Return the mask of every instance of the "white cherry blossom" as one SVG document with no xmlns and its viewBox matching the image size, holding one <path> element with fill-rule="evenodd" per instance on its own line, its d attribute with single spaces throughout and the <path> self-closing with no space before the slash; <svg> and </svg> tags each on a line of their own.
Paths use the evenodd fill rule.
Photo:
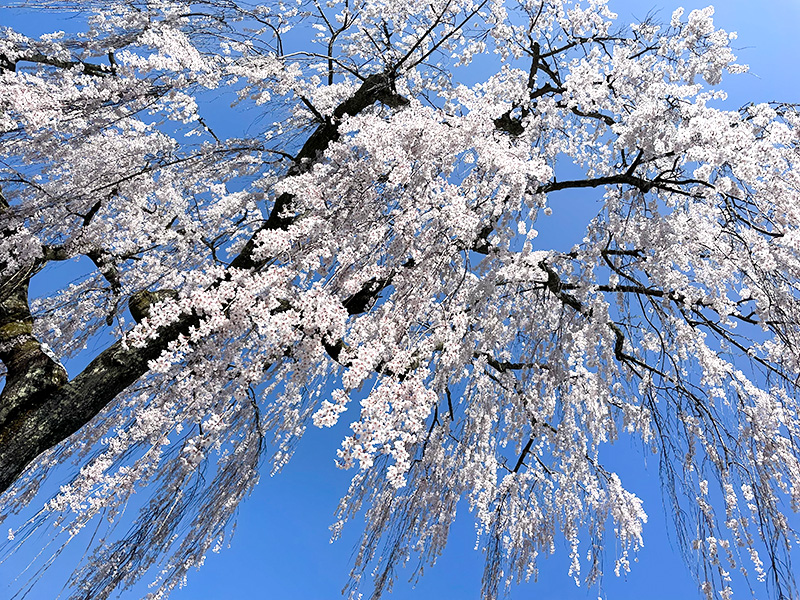
<svg viewBox="0 0 800 600">
<path fill-rule="evenodd" d="M 604 0 L 275 2 L 128 0 L 113 2 L 41 0 L 42 7 L 85 9 L 87 32 L 33 37 L 0 27 L 0 350 L 5 384 L 0 399 L 1 515 L 31 504 L 43 507 L 40 517 L 9 531 L 7 549 L 47 522 L 70 538 L 100 515 L 114 523 L 73 576 L 72 598 L 105 598 L 143 578 L 153 582 L 152 598 L 163 598 L 228 537 L 237 506 L 265 470 L 280 471 L 309 426 L 350 425 L 335 458 L 354 475 L 338 509 L 335 533 L 360 511 L 367 516 L 349 591 L 381 594 L 409 556 L 433 564 L 444 546 L 460 500 L 468 502 L 486 560 L 483 597 L 495 598 L 513 581 L 535 577 L 541 560 L 563 539 L 570 545 L 569 575 L 591 584 L 601 576 L 603 547 L 613 548 L 617 576 L 632 569 L 648 515 L 631 482 L 605 465 L 603 449 L 620 440 L 636 440 L 661 461 L 664 491 L 705 596 L 731 596 L 730 569 L 749 569 L 774 597 L 797 597 L 790 558 L 797 533 L 786 511 L 800 508 L 800 422 L 797 381 L 800 374 L 800 116 L 795 105 L 774 103 L 724 109 L 723 79 L 747 69 L 734 58 L 731 34 L 715 27 L 713 8 L 673 13 L 669 22 L 621 23 Z M 545 246 L 538 234 L 555 226 L 560 191 L 592 188 L 601 202 L 578 243 L 568 251 Z M 45 265 L 76 259 L 91 265 L 90 273 L 43 297 L 29 298 L 28 283 Z M 72 459 L 80 469 L 52 498 L 37 495 L 44 478 Z M 59 361 L 87 354 L 99 336 L 115 340 L 70 381 Z M 129 530 L 114 529 L 135 492 L 149 498 Z"/>
</svg>

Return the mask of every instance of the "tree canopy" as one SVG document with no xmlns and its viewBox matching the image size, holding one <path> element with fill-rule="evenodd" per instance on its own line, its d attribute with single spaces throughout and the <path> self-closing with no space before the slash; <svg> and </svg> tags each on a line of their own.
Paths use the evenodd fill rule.
<svg viewBox="0 0 800 600">
<path fill-rule="evenodd" d="M 508 583 L 536 575 L 537 557 L 553 552 L 559 536 L 571 547 L 571 575 L 591 583 L 601 575 L 603 548 L 616 548 L 616 572 L 628 571 L 647 517 L 632 482 L 623 482 L 604 461 L 604 448 L 622 438 L 638 440 L 643 456 L 655 456 L 682 545 L 706 597 L 731 597 L 731 570 L 777 597 L 799 597 L 790 562 L 796 535 L 788 515 L 800 506 L 800 170 L 800 112 L 792 104 L 750 104 L 734 111 L 721 107 L 723 74 L 743 72 L 730 47 L 735 36 L 713 26 L 713 9 L 674 12 L 668 22 L 621 23 L 603 0 L 370 0 L 271 2 L 220 0 L 41 0 L 40 7 L 81 12 L 85 31 L 32 37 L 0 27 L 0 358 L 4 383 L 0 401 L 0 520 L 34 501 L 44 508 L 10 539 L 51 522 L 73 535 L 99 516 L 114 524 L 131 502 L 141 510 L 125 532 L 111 527 L 73 577 L 73 598 L 102 598 L 147 576 L 156 580 L 152 598 L 164 597 L 227 536 L 238 505 L 265 472 L 280 470 L 307 429 L 351 422 L 336 459 L 354 474 L 338 510 L 335 534 L 357 513 L 367 518 L 351 576 L 351 591 L 380 595 L 410 558 L 432 564 L 444 548 L 460 500 L 473 512 L 485 561 L 482 597 L 496 598 Z M 600 202 L 581 242 L 565 250 L 538 242 L 558 195 L 592 188 Z M 29 298 L 30 279 L 49 264 L 80 258 L 93 264 L 90 274 L 43 297 Z M 47 476 L 71 460 L 79 469 L 52 497 L 41 498 Z M 105 339 L 84 370 L 70 378 L 61 363 Z M 229 112 L 221 128 L 206 118 L 211 110 Z"/>
</svg>

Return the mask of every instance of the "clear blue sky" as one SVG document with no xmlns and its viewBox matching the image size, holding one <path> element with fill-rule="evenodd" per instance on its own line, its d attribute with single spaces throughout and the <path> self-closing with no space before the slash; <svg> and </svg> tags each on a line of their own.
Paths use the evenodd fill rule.
<svg viewBox="0 0 800 600">
<path fill-rule="evenodd" d="M 218 555 L 210 555 L 205 566 L 189 578 L 187 587 L 173 594 L 174 600 L 336 599 L 346 582 L 353 546 L 359 532 L 357 522 L 350 523 L 342 540 L 330 545 L 328 529 L 339 498 L 347 488 L 349 475 L 334 468 L 334 455 L 344 433 L 341 428 L 330 430 L 310 430 L 295 456 L 282 473 L 272 479 L 266 475 L 257 489 L 241 508 L 232 546 Z M 737 106 L 751 100 L 800 102 L 800 39 L 797 28 L 800 23 L 800 0 L 771 0 L 763 3 L 741 0 L 721 0 L 716 3 L 715 23 L 730 31 L 737 31 L 740 62 L 751 65 L 751 74 L 728 78 L 729 106 Z M 699 597 L 695 586 L 670 539 L 671 522 L 662 505 L 655 456 L 645 469 L 639 449 L 622 441 L 613 456 L 623 481 L 644 500 L 650 520 L 645 530 L 645 545 L 626 580 L 616 578 L 610 568 L 599 595 L 612 600 L 638 599 L 659 600 Z M 384 597 L 393 600 L 438 600 L 478 598 L 483 565 L 480 553 L 473 550 L 475 539 L 472 517 L 464 506 L 445 553 L 435 567 L 427 569 L 424 578 L 413 587 L 402 574 L 393 592 Z M 540 581 L 515 587 L 510 594 L 512 599 L 560 600 L 598 598 L 598 589 L 578 588 L 567 574 L 567 549 L 562 545 L 557 555 L 540 562 Z M 653 8 L 661 20 L 667 21 L 676 5 L 653 1 L 610 0 L 610 6 L 626 23 L 642 18 Z M 65 572 L 83 551 L 77 548 L 66 553 L 29 597 L 36 600 L 55 598 L 63 586 Z M 11 24 L 25 33 L 41 28 L 41 24 L 13 10 L 0 15 L 0 24 Z M 12 595 L 5 583 L 15 578 L 21 563 L 13 560 L 0 566 L 0 600 Z M 575 234 L 574 242 L 582 238 L 582 217 L 558 224 L 559 235 Z M 144 597 L 148 590 L 142 586 L 120 596 L 128 600 Z M 682 2 L 687 11 L 705 6 L 708 2 Z M 745 597 L 745 590 L 734 597 Z"/>
</svg>

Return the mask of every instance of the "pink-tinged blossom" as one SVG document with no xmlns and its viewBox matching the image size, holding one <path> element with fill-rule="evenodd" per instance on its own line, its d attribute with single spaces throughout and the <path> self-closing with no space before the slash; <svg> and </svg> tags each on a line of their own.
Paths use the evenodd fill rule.
<svg viewBox="0 0 800 600">
<path fill-rule="evenodd" d="M 751 569 L 779 593 L 798 593 L 766 565 L 790 565 L 793 532 L 785 509 L 800 510 L 800 421 L 796 387 L 800 370 L 800 174 L 798 109 L 778 102 L 724 109 L 723 77 L 742 72 L 730 45 L 736 36 L 715 27 L 713 8 L 673 13 L 668 24 L 647 20 L 625 29 L 604 0 L 378 2 L 251 5 L 178 1 L 78 3 L 89 11 L 88 35 L 54 34 L 35 39 L 0 28 L 0 301 L 49 263 L 77 259 L 90 273 L 30 303 L 31 319 L 5 337 L 0 352 L 26 347 L 52 362 L 61 379 L 60 359 L 84 353 L 102 333 L 122 342 L 100 355 L 144 356 L 132 382 L 72 437 L 39 457 L 3 498 L 3 514 L 35 499 L 44 476 L 72 456 L 81 468 L 44 506 L 46 518 L 71 537 L 101 514 L 116 520 L 136 492 L 150 495 L 130 534 L 112 530 L 79 568 L 73 597 L 104 598 L 144 576 L 154 576 L 153 598 L 164 597 L 227 538 L 236 509 L 265 468 L 274 473 L 285 465 L 308 427 L 350 426 L 335 457 L 354 474 L 333 524 L 334 538 L 353 514 L 367 517 L 353 572 L 353 594 L 370 586 L 363 575 L 374 570 L 376 595 L 390 587 L 398 556 L 436 562 L 463 499 L 476 520 L 476 547 L 486 552 L 483 597 L 496 598 L 510 581 L 535 577 L 542 558 L 567 541 L 570 574 L 578 582 L 598 582 L 603 566 L 602 547 L 614 548 L 614 573 L 624 577 L 642 546 L 647 513 L 634 481 L 624 481 L 602 463 L 607 445 L 634 440 L 668 467 L 665 491 L 705 578 L 705 595 L 729 597 L 732 566 Z M 558 193 L 594 188 L 599 210 L 569 252 L 540 242 L 564 208 Z M 221 98 L 236 106 L 218 123 L 208 102 Z M 27 537 L 33 523 L 9 531 L 9 540 Z"/>
</svg>

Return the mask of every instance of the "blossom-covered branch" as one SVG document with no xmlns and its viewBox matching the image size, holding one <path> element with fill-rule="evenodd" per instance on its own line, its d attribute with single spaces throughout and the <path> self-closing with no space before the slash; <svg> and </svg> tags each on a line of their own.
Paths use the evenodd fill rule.
<svg viewBox="0 0 800 600">
<path fill-rule="evenodd" d="M 664 488 L 704 594 L 730 596 L 730 564 L 746 569 L 780 598 L 798 595 L 791 571 L 792 528 L 783 508 L 800 506 L 798 391 L 800 298 L 797 106 L 774 103 L 724 110 L 721 77 L 744 71 L 731 50 L 733 35 L 714 27 L 712 9 L 673 14 L 669 23 L 621 24 L 603 0 L 378 2 L 261 4 L 216 0 L 126 0 L 108 5 L 47 0 L 41 6 L 86 9 L 86 33 L 32 37 L 0 28 L 0 354 L 5 382 L 0 398 L 0 485 L 4 514 L 36 500 L 43 480 L 70 459 L 80 470 L 44 504 L 41 517 L 10 533 L 19 540 L 47 521 L 72 535 L 102 513 L 113 523 L 136 490 L 150 495 L 127 531 L 110 531 L 73 575 L 73 598 L 104 598 L 148 575 L 164 596 L 226 536 L 238 503 L 255 485 L 261 469 L 283 467 L 308 426 L 330 427 L 349 416 L 350 431 L 337 453 L 339 466 L 355 470 L 333 530 L 364 510 L 365 528 L 351 575 L 354 594 L 371 586 L 375 598 L 390 586 L 399 565 L 417 554 L 420 568 L 439 557 L 462 499 L 474 514 L 486 561 L 483 596 L 494 599 L 510 581 L 536 576 L 538 558 L 553 551 L 560 535 L 571 549 L 570 575 L 591 583 L 602 573 L 602 547 L 616 547 L 616 574 L 628 571 L 648 517 L 632 482 L 624 482 L 603 462 L 603 446 L 630 437 L 660 456 Z M 596 193 L 598 209 L 574 247 L 548 247 L 539 233 L 557 229 L 571 190 Z M 90 273 L 43 297 L 29 297 L 33 279 L 47 264 L 82 259 Z M 78 355 L 89 363 L 70 379 L 61 363 Z M 108 347 L 87 357 L 98 338 Z"/>
</svg>

